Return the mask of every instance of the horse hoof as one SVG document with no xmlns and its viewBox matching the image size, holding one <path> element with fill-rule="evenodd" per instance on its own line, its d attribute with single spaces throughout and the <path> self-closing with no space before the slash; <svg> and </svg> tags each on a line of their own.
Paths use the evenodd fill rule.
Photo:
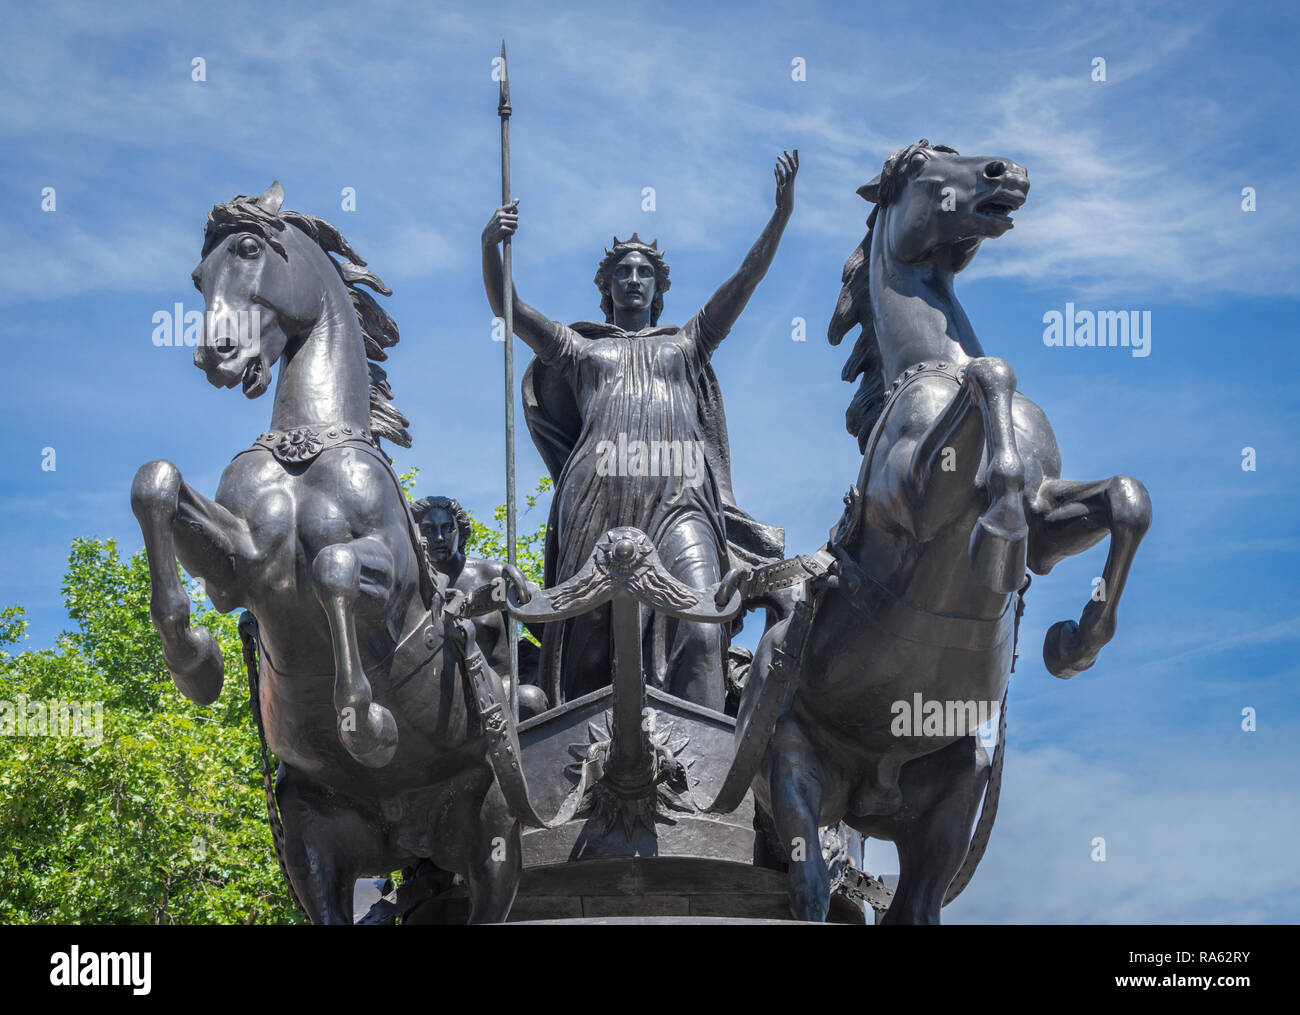
<svg viewBox="0 0 1300 1015">
<path fill-rule="evenodd" d="M 1019 589 L 1024 582 L 1027 556 L 1028 531 L 1020 511 L 1018 520 L 1013 514 L 1006 519 L 1007 525 L 996 524 L 987 515 L 979 518 L 973 528 L 969 545 L 969 556 L 974 573 L 981 583 L 998 594 L 1009 594 Z"/>
<path fill-rule="evenodd" d="M 168 653 L 164 645 L 164 660 L 176 686 L 186 698 L 199 705 L 210 705 L 217 699 L 222 688 L 224 676 L 224 664 L 220 649 L 211 633 L 206 628 L 198 627 L 185 632 L 184 654 L 188 661 L 184 664 L 173 663 L 175 653 Z"/>
<path fill-rule="evenodd" d="M 1085 659 L 1080 651 L 1079 630 L 1077 623 L 1072 620 L 1056 622 L 1047 631 L 1044 643 L 1043 656 L 1046 667 L 1051 674 L 1061 679 L 1068 679 L 1088 668 L 1093 664 L 1094 659 Z"/>
<path fill-rule="evenodd" d="M 339 715 L 339 737 L 348 753 L 359 763 L 370 768 L 381 768 L 390 763 L 396 752 L 398 743 L 397 727 L 390 711 L 377 703 L 370 702 L 366 715 L 359 725 L 345 712 Z"/>
</svg>

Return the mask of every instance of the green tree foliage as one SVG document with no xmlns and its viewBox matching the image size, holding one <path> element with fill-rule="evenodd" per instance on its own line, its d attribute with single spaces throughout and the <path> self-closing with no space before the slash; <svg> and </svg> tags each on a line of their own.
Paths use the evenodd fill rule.
<svg viewBox="0 0 1300 1015">
<path fill-rule="evenodd" d="M 223 650 L 227 680 L 216 704 L 199 708 L 180 694 L 167 673 L 149 613 L 150 583 L 143 549 L 123 561 L 115 542 L 79 538 L 73 544 L 63 587 L 65 606 L 77 629 L 62 633 L 52 649 L 18 651 L 27 626 L 21 606 L 0 609 L 0 718 L 17 714 L 19 704 L 52 701 L 85 703 L 102 709 L 102 737 L 0 735 L 0 923 L 302 923 L 284 885 L 271 843 L 261 779 L 261 764 L 235 615 L 224 616 L 207 607 L 197 582 L 190 587 L 192 623 L 209 628 Z M 465 548 L 473 555 L 504 560 L 506 507 L 495 508 L 492 526 L 471 517 L 473 533 Z M 517 560 L 530 580 L 542 585 L 545 524 L 517 535 Z M 552 486 L 547 477 L 525 499 L 525 515 Z M 408 499 L 412 499 L 419 469 L 414 467 L 399 477 Z"/>
<path fill-rule="evenodd" d="M 211 630 L 223 650 L 227 680 L 217 703 L 203 709 L 184 699 L 169 679 L 148 611 L 150 585 L 143 550 L 122 561 L 115 543 L 78 538 L 72 546 L 63 590 L 67 611 L 78 628 L 61 635 L 52 649 L 0 653 L 0 700 L 11 703 L 53 700 L 98 703 L 102 706 L 102 743 L 87 737 L 0 735 L 0 923 L 301 923 L 280 874 L 267 825 L 256 730 L 252 720 L 235 618 L 202 606 L 198 587 L 191 588 L 193 621 Z M 0 610 L 0 646 L 18 646 L 26 626 L 20 608 Z"/>
<path fill-rule="evenodd" d="M 521 512 L 517 510 L 516 535 L 516 555 L 517 565 L 528 579 L 539 586 L 544 586 L 544 549 L 547 526 L 544 520 L 532 531 L 524 531 L 520 522 L 537 504 L 540 496 L 552 489 L 551 477 L 542 477 L 533 492 L 525 496 L 525 509 Z M 507 559 L 506 521 L 507 509 L 505 504 L 496 506 L 493 512 L 493 525 L 484 524 L 470 514 L 472 533 L 466 544 L 467 552 L 471 555 L 503 561 Z"/>
</svg>

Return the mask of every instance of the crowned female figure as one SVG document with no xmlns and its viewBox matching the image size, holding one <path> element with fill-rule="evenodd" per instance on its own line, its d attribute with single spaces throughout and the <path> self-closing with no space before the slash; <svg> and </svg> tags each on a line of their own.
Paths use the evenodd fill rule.
<svg viewBox="0 0 1300 1015">
<path fill-rule="evenodd" d="M 580 571 L 601 536 L 614 527 L 635 526 L 649 535 L 663 564 L 681 583 L 707 589 L 731 566 L 754 565 L 782 557 L 784 530 L 759 524 L 735 505 L 731 487 L 728 444 L 722 398 L 709 358 L 730 331 L 771 263 L 791 213 L 799 153 L 785 154 L 776 162 L 776 209 L 740 267 L 682 328 L 658 325 L 670 272 L 663 251 L 633 235 L 607 249 L 595 275 L 605 321 L 565 325 L 551 320 L 513 294 L 513 329 L 537 354 L 523 378 L 524 409 L 531 435 L 556 483 L 545 547 L 545 582 L 549 588 Z M 672 694 L 720 711 L 725 698 L 724 669 L 728 632 L 721 627 L 646 613 L 645 652 L 648 681 Z M 556 705 L 602 687 L 611 682 L 611 610 L 607 605 L 583 616 L 544 627 L 540 683 Z M 503 272 L 497 245 L 518 228 L 518 201 L 497 209 L 482 234 L 484 284 L 495 315 L 502 316 Z"/>
</svg>

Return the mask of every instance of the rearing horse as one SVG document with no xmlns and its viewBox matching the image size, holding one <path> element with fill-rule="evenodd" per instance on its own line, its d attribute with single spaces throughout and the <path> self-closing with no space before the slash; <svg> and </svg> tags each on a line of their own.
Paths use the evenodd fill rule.
<svg viewBox="0 0 1300 1015">
<path fill-rule="evenodd" d="M 202 705 L 215 701 L 223 682 L 222 656 L 208 631 L 190 627 L 188 599 L 177 575 L 176 559 L 202 582 L 219 612 L 246 607 L 257 620 L 260 714 L 269 748 L 282 762 L 274 790 L 283 823 L 286 874 L 312 922 L 351 923 L 353 885 L 361 874 L 385 874 L 423 858 L 466 878 L 472 922 L 505 920 L 517 887 L 521 861 L 519 825 L 511 813 L 520 776 L 498 777 L 498 750 L 519 758 L 513 723 L 483 704 L 504 700 L 499 679 L 490 669 L 476 669 L 471 629 L 443 620 L 441 591 L 433 584 L 402 490 L 377 438 L 410 446 L 406 419 L 389 403 L 392 393 L 377 362 L 399 339 L 393 320 L 361 286 L 390 295 L 332 225 L 316 217 L 280 209 L 284 194 L 278 182 L 257 198 L 239 196 L 209 213 L 201 262 L 192 275 L 207 307 L 203 339 L 193 358 L 212 384 L 256 398 L 268 389 L 274 364 L 281 364 L 269 429 L 225 468 L 214 501 L 194 491 L 170 462 L 154 461 L 138 470 L 130 498 L 144 535 L 152 585 L 151 612 L 173 680 L 186 696 Z"/>
<path fill-rule="evenodd" d="M 845 381 L 863 377 L 846 417 L 865 457 L 828 550 L 836 560 L 810 608 L 776 624 L 760 642 L 739 711 L 738 742 L 771 736 L 753 786 L 761 807 L 771 815 L 789 862 L 791 909 L 802 920 L 824 920 L 829 902 L 829 877 L 817 845 L 819 829 L 844 821 L 865 835 L 896 842 L 900 860 L 899 882 L 885 922 L 938 922 L 941 906 L 965 884 L 983 847 L 972 848 L 971 828 L 991 773 L 970 704 L 1003 701 L 1011 665 L 1019 596 L 1028 570 L 1041 575 L 1110 534 L 1104 597 L 1088 602 L 1078 623 L 1066 620 L 1049 628 L 1043 654 L 1049 672 L 1065 679 L 1091 666 L 1115 631 L 1116 611 L 1137 546 L 1151 522 L 1150 502 L 1142 483 L 1124 476 L 1086 483 L 1061 479 L 1058 445 L 1042 409 L 1019 393 L 1010 364 L 986 355 L 953 291 L 954 276 L 970 262 L 982 241 L 1006 233 L 1030 186 L 1025 170 L 1007 158 L 961 157 L 953 149 L 921 142 L 896 153 L 859 193 L 874 205 L 865 238 L 846 263 L 841 294 L 828 334 L 834 345 L 856 324 L 863 328 L 843 373 Z M 792 666 L 799 676 L 790 693 L 779 688 Z M 927 720 L 899 721 L 920 703 Z"/>
</svg>

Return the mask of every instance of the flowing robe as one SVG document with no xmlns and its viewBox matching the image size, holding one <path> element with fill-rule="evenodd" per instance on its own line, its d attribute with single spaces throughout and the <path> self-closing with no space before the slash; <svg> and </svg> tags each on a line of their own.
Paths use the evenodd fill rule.
<svg viewBox="0 0 1300 1015">
<path fill-rule="evenodd" d="M 524 378 L 525 411 L 531 433 L 556 482 L 545 552 L 546 585 L 561 583 L 578 571 L 608 529 L 629 524 L 646 531 L 673 575 L 698 588 L 713 583 L 729 566 L 779 559 L 783 551 L 784 531 L 759 524 L 735 506 L 731 491 L 725 417 L 709 358 L 724 337 L 701 312 L 681 328 L 655 327 L 631 334 L 611 324 L 555 324 L 549 345 L 532 363 Z M 650 623 L 645 637 L 648 680 L 668 690 L 719 708 L 727 633 L 714 626 L 683 623 L 661 617 Z M 608 606 L 592 615 L 546 626 L 543 639 L 541 683 L 556 704 L 609 683 Z M 695 690 L 682 693 L 674 675 L 689 670 L 685 685 Z M 700 681 L 716 682 L 716 692 L 701 693 Z"/>
</svg>

